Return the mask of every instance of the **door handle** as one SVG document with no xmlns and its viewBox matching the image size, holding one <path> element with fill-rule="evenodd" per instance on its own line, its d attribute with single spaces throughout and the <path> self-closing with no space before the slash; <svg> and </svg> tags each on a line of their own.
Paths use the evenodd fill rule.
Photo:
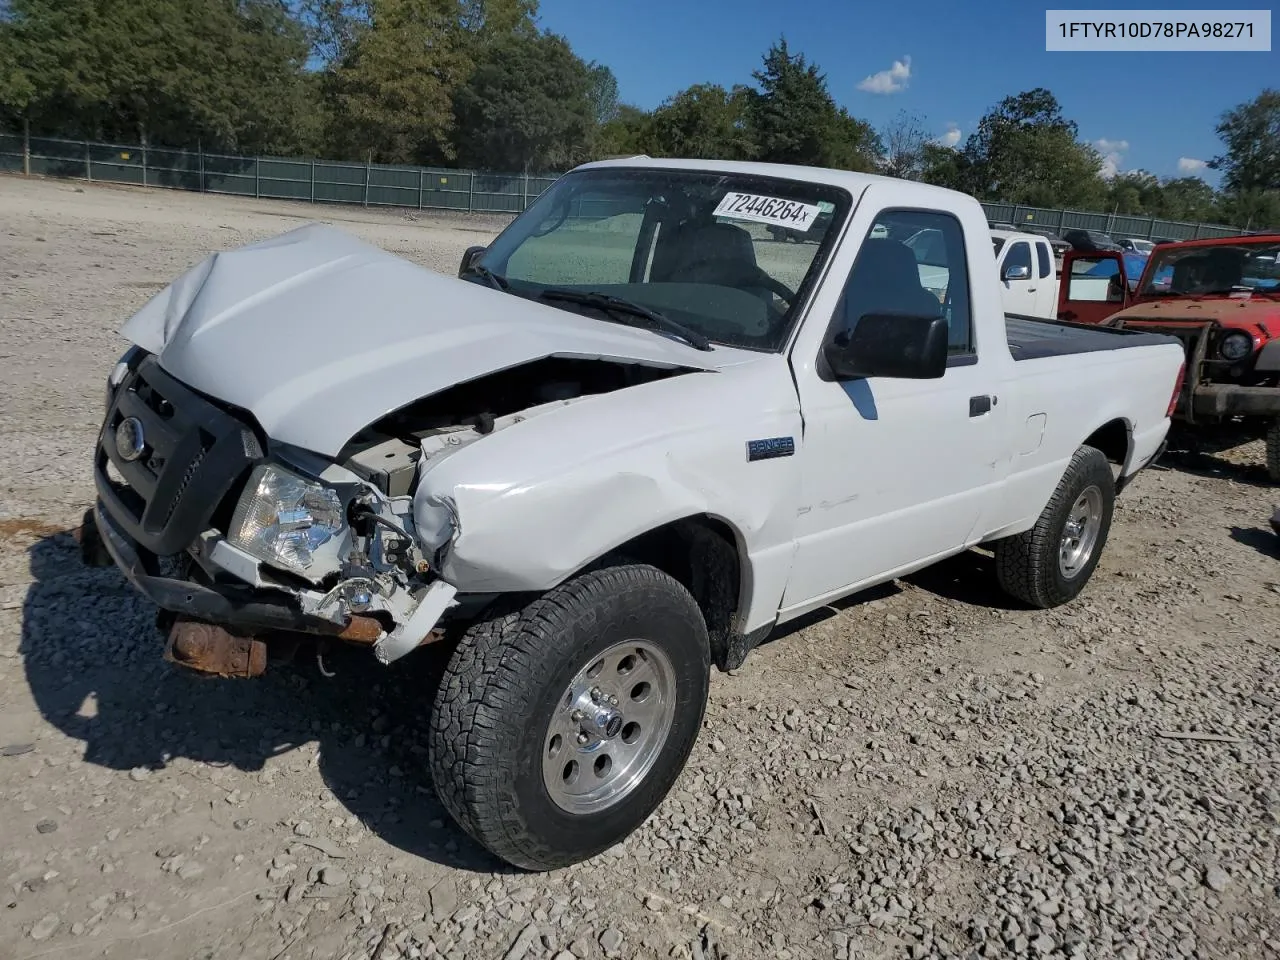
<svg viewBox="0 0 1280 960">
<path fill-rule="evenodd" d="M 990 411 L 994 404 L 994 398 L 988 395 L 970 397 L 969 402 L 969 415 L 971 418 L 984 415 Z"/>
</svg>

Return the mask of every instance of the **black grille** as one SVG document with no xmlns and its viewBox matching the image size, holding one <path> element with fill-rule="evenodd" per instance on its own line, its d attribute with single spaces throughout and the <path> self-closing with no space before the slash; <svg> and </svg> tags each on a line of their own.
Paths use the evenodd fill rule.
<svg viewBox="0 0 1280 960">
<path fill-rule="evenodd" d="M 162 557 L 184 550 L 207 527 L 216 508 L 260 456 L 260 447 L 250 425 L 176 381 L 160 368 L 154 357 L 146 357 L 119 387 L 103 422 L 95 458 L 95 480 L 100 497 L 111 516 L 143 549 Z M 131 416 L 141 423 L 144 440 L 143 455 L 130 462 L 121 456 L 116 444 L 116 431 L 121 422 Z M 107 475 L 108 459 L 123 478 L 125 484 L 114 483 Z"/>
</svg>

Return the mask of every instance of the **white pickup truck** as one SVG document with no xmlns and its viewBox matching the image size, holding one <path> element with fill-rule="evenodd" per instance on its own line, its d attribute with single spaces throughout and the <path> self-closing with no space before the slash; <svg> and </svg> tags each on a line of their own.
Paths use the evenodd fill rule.
<svg viewBox="0 0 1280 960">
<path fill-rule="evenodd" d="M 1059 290 L 1058 274 L 1052 247 L 1048 239 L 1037 234 L 994 229 L 990 231 L 996 260 L 997 272 L 1001 283 L 1002 301 L 1005 313 L 1038 318 L 1053 319 L 1057 317 Z"/>
<path fill-rule="evenodd" d="M 1107 539 L 1115 495 L 1161 450 L 1183 360 L 1182 346 L 1162 336 L 1005 318 L 985 214 L 974 198 L 930 186 L 842 171 L 745 163 L 635 159 L 587 164 L 562 177 L 487 247 L 467 250 L 457 278 L 439 275 L 325 226 L 313 225 L 203 260 L 143 307 L 122 329 L 132 345 L 109 377 L 94 470 L 98 494 L 81 536 L 87 563 L 112 562 L 162 610 L 168 660 L 216 675 L 256 676 L 276 653 L 305 643 L 362 645 L 387 664 L 430 642 L 452 651 L 434 703 L 428 763 L 443 804 L 477 842 L 524 869 L 551 869 L 596 855 L 641 825 L 675 782 L 702 724 L 711 667 L 735 668 L 774 627 L 843 596 L 988 543 L 1003 588 L 1034 608 L 1069 602 L 1089 581 Z M 917 259 L 899 239 L 928 228 L 940 236 L 932 292 L 922 287 Z M 803 230 L 823 212 L 817 243 L 780 242 L 769 226 Z"/>
</svg>

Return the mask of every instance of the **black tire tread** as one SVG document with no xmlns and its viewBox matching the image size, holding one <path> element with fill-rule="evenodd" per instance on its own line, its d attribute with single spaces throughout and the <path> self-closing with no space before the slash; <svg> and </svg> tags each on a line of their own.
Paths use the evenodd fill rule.
<svg viewBox="0 0 1280 960">
<path fill-rule="evenodd" d="M 1065 501 L 1074 501 L 1076 478 L 1097 474 L 1100 481 L 1104 475 L 1103 498 L 1114 497 L 1114 485 L 1108 461 L 1102 451 L 1089 446 L 1081 446 L 1074 454 L 1061 480 L 1034 526 L 1023 533 L 999 540 L 993 546 L 997 579 L 1000 586 L 1006 593 L 1036 609 L 1049 609 L 1072 598 L 1061 596 L 1055 588 L 1054 568 L 1061 534 L 1055 521 Z M 1101 532 L 1094 554 L 1100 554 L 1105 545 L 1108 523 Z"/>
<path fill-rule="evenodd" d="M 544 870 L 569 864 L 562 851 L 546 849 L 521 831 L 511 829 L 516 818 L 510 815 L 506 775 L 491 759 L 499 750 L 504 715 L 528 716 L 529 679 L 537 674 L 536 665 L 555 652 L 555 636 L 563 624 L 590 612 L 614 591 L 660 592 L 665 600 L 687 600 L 687 615 L 701 625 L 702 615 L 692 597 L 677 581 L 652 566 L 635 564 L 590 570 L 521 606 L 516 601 L 503 602 L 465 632 L 447 667 L 432 711 L 429 762 L 438 798 L 455 821 L 471 838 L 511 864 L 533 870 Z M 704 632 L 704 660 L 710 661 Z"/>
</svg>

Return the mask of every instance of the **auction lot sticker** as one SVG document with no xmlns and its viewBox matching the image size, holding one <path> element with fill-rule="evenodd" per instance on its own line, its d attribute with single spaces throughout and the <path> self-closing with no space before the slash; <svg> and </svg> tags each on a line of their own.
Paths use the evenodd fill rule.
<svg viewBox="0 0 1280 960">
<path fill-rule="evenodd" d="M 809 228 L 819 212 L 819 206 L 773 197 L 736 192 L 728 192 L 714 211 L 713 216 L 789 227 L 803 231 Z"/>
</svg>

